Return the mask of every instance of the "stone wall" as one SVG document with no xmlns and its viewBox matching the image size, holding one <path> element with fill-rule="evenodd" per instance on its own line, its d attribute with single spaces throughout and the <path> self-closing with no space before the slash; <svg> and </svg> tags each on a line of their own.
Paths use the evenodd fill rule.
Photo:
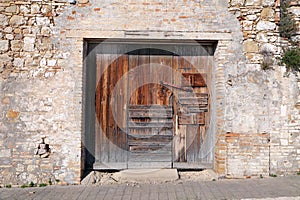
<svg viewBox="0 0 300 200">
<path fill-rule="evenodd" d="M 2 0 L 0 4 L 0 114 L 0 184 L 22 184 L 32 182 L 39 183 L 58 180 L 62 183 L 79 183 L 82 174 L 84 154 L 82 150 L 85 146 L 83 106 L 84 86 L 84 48 L 86 38 L 161 39 L 171 39 L 218 40 L 215 55 L 215 65 L 213 70 L 214 89 L 213 104 L 215 136 L 211 142 L 215 145 L 215 170 L 221 175 L 236 177 L 250 176 L 269 173 L 280 174 L 294 173 L 299 170 L 300 163 L 299 140 L 299 111 L 295 106 L 298 101 L 298 84 L 296 76 L 284 77 L 285 68 L 276 65 L 276 60 L 273 66 L 275 70 L 261 70 L 263 55 L 259 52 L 266 48 L 273 56 L 280 55 L 282 39 L 278 35 L 279 9 L 279 1 L 271 0 L 232 0 L 228 3 L 223 1 L 210 0 L 192 1 L 165 1 L 153 0 L 145 2 L 141 0 L 123 1 L 78 0 L 76 5 L 71 5 L 65 0 L 31 0 L 23 1 Z M 34 154 L 43 136 L 51 149 L 50 157 L 44 158 Z M 265 134 L 270 136 L 269 150 L 270 156 L 259 150 L 266 147 Z M 256 161 L 260 158 L 269 161 L 270 171 L 265 171 L 266 163 Z M 258 144 L 261 148 L 241 145 L 250 141 Z M 237 133 L 235 140 L 229 140 L 225 133 Z M 246 153 L 253 152 L 254 159 L 247 159 Z M 294 6 L 292 10 L 297 15 L 298 6 Z M 248 171 L 239 170 L 242 167 Z"/>
<path fill-rule="evenodd" d="M 300 157 L 298 149 L 299 149 L 299 111 L 295 106 L 298 100 L 299 88 L 297 85 L 297 79 L 292 73 L 288 78 L 285 74 L 285 67 L 279 66 L 276 58 L 282 54 L 282 47 L 287 47 L 287 40 L 279 37 L 278 26 L 280 18 L 280 0 L 275 1 L 231 1 L 229 9 L 237 18 L 240 22 L 241 29 L 243 32 L 243 52 L 246 58 L 245 63 L 245 67 L 236 68 L 232 70 L 228 70 L 227 89 L 226 93 L 227 97 L 226 115 L 226 131 L 240 134 L 242 137 L 236 137 L 244 142 L 251 142 L 253 137 L 244 137 L 245 134 L 255 135 L 270 134 L 269 153 L 270 153 L 269 164 L 269 168 L 263 164 L 253 162 L 248 164 L 249 160 L 242 159 L 234 153 L 227 149 L 226 162 L 226 174 L 230 176 L 239 177 L 253 175 L 259 176 L 257 169 L 261 167 L 261 174 L 287 174 L 299 171 L 300 165 L 299 161 Z M 261 161 L 264 154 L 260 149 L 266 147 L 265 140 L 256 139 L 254 144 L 259 148 L 247 147 L 248 151 L 252 152 L 253 155 L 259 155 Z M 270 69 L 262 70 L 262 64 L 264 60 L 264 51 L 268 52 L 273 61 L 270 65 Z M 226 146 L 229 148 L 238 146 L 240 148 L 233 148 L 243 156 L 245 147 L 242 148 L 231 140 L 226 139 Z M 290 9 L 294 14 L 296 21 L 299 5 L 295 0 Z M 247 170 L 241 172 L 242 166 L 247 166 Z M 266 152 L 265 156 L 269 156 Z"/>
<path fill-rule="evenodd" d="M 49 179 L 54 184 L 58 180 L 62 183 L 78 183 L 80 179 L 81 140 L 80 103 L 82 99 L 81 94 L 74 91 L 81 87 L 81 81 L 74 82 L 74 79 L 81 80 L 81 76 L 76 76 L 76 67 L 72 68 L 66 67 L 70 53 L 61 46 L 59 36 L 54 19 L 60 15 L 66 8 L 66 3 L 57 1 L 11 1 L 1 0 L 0 5 L 0 75 L 0 86 L 1 90 L 0 97 L 1 104 L 0 109 L 1 116 L 0 123 L 0 184 L 24 184 L 32 182 L 37 183 L 48 183 Z M 43 136 L 46 136 L 45 142 L 51 147 L 51 155 L 46 159 L 34 154 Z"/>
</svg>

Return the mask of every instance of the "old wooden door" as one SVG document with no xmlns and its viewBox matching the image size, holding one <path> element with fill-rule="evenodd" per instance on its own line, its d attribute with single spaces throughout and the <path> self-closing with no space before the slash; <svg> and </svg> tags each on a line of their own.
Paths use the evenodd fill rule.
<svg viewBox="0 0 300 200">
<path fill-rule="evenodd" d="M 206 137 L 207 129 L 209 122 L 209 85 L 211 80 L 210 73 L 211 64 L 208 60 L 208 54 L 189 54 L 180 56 L 167 51 L 150 48 L 145 48 L 122 54 L 108 54 L 102 53 L 96 55 L 96 86 L 95 107 L 96 111 L 95 144 L 95 158 L 99 169 L 149 168 L 163 168 L 180 167 L 182 163 L 192 164 L 202 162 L 203 158 L 201 151 L 201 146 Z M 188 51 L 183 48 L 183 52 Z"/>
</svg>

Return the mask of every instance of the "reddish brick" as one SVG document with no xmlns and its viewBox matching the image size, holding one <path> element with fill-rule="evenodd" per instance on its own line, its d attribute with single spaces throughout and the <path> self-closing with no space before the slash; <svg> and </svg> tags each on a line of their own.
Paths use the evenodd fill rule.
<svg viewBox="0 0 300 200">
<path fill-rule="evenodd" d="M 188 16 L 182 15 L 183 16 L 179 16 L 179 18 L 183 19 L 186 18 L 190 18 Z"/>
<path fill-rule="evenodd" d="M 75 18 L 71 16 L 68 16 L 67 19 L 70 20 L 75 20 Z"/>
</svg>

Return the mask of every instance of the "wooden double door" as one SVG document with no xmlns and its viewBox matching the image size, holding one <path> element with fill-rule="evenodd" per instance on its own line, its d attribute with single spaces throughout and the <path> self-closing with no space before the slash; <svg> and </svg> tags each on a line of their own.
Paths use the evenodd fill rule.
<svg viewBox="0 0 300 200">
<path fill-rule="evenodd" d="M 196 163 L 201 162 L 201 144 L 206 136 L 206 131 L 209 118 L 209 99 L 207 83 L 208 56 L 181 56 L 162 50 L 147 48 L 132 51 L 125 54 L 96 54 L 96 83 L 95 106 L 96 111 L 95 124 L 95 169 L 104 169 L 145 168 L 172 168 L 178 163 Z"/>
</svg>

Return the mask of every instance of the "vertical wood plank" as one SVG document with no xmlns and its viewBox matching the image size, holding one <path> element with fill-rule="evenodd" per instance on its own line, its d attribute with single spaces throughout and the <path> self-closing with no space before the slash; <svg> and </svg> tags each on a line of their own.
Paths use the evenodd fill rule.
<svg viewBox="0 0 300 200">
<path fill-rule="evenodd" d="M 138 101 L 137 99 L 138 104 L 142 105 L 146 105 L 150 103 L 149 98 L 149 84 L 145 83 L 147 82 L 150 71 L 150 54 L 149 49 L 144 49 L 140 50 L 140 53 L 138 61 L 138 66 L 142 67 L 143 69 L 139 75 L 139 83 L 141 86 L 138 91 Z"/>
<path fill-rule="evenodd" d="M 108 115 L 107 117 L 109 106 L 108 96 L 109 92 L 109 73 L 110 55 L 108 54 L 102 54 L 101 59 L 101 67 L 100 71 L 104 71 L 103 72 L 100 83 L 101 87 L 101 97 L 100 102 L 101 110 L 100 121 L 102 134 L 101 132 L 101 161 L 104 162 L 108 162 L 108 155 L 109 145 L 107 136 L 108 126 L 108 119 L 107 121 Z"/>
<path fill-rule="evenodd" d="M 102 94 L 100 78 L 101 78 L 102 67 L 102 63 L 101 63 L 103 59 L 101 54 L 97 54 L 99 55 L 96 55 L 96 82 L 95 101 L 95 116 L 96 114 L 95 121 L 95 159 L 98 161 L 102 160 L 101 159 L 101 147 L 102 139 L 101 130 L 100 132 L 101 124 L 100 126 L 101 121 L 100 121 L 102 110 L 103 112 L 101 105 L 101 98 Z"/>
<path fill-rule="evenodd" d="M 130 104 L 138 104 L 137 100 L 138 98 L 138 90 L 135 88 L 138 82 L 139 78 L 136 73 L 130 72 L 129 75 L 129 82 L 128 89 L 129 95 L 128 93 L 130 100 Z M 131 70 L 135 70 L 133 69 L 138 66 L 138 55 L 129 54 L 128 57 L 129 55 L 129 71 Z"/>
<path fill-rule="evenodd" d="M 187 125 L 187 135 L 186 139 L 187 157 L 187 162 L 194 162 L 198 160 L 197 158 L 199 149 L 199 138 L 200 140 L 199 126 L 197 125 Z"/>
</svg>

